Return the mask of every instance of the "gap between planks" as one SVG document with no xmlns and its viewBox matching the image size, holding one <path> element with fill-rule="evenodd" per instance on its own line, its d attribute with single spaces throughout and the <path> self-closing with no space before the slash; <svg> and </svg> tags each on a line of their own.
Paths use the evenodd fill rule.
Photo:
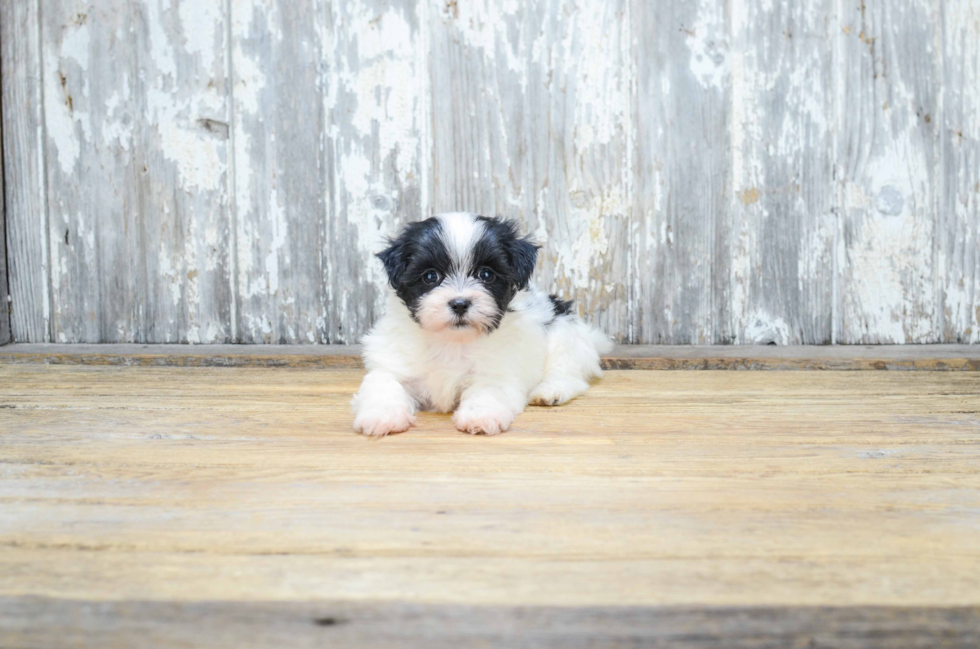
<svg viewBox="0 0 980 649">
<path fill-rule="evenodd" d="M 980 346 L 962 345 L 818 346 L 693 346 L 619 345 L 601 361 L 604 369 L 639 370 L 904 370 L 930 371 L 980 371 Z M 361 368 L 360 345 L 281 345 L 39 344 L 21 343 L 0 347 L 0 363 L 198 367 L 292 367 L 315 368 Z"/>
</svg>

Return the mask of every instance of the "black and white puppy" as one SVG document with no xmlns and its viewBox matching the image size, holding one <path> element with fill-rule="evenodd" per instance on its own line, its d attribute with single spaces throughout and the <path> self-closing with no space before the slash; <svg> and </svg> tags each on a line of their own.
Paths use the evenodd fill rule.
<svg viewBox="0 0 980 649">
<path fill-rule="evenodd" d="M 601 376 L 600 354 L 611 348 L 611 340 L 573 314 L 569 303 L 534 288 L 530 283 L 538 247 L 520 236 L 516 222 L 464 213 L 447 213 L 412 224 L 380 254 L 391 285 L 386 313 L 364 340 L 364 361 L 368 372 L 352 402 L 355 431 L 371 436 L 381 436 L 409 429 L 419 409 L 454 412 L 453 421 L 460 431 L 493 435 L 505 431 L 528 404 L 559 405 L 587 391 L 591 379 Z"/>
</svg>

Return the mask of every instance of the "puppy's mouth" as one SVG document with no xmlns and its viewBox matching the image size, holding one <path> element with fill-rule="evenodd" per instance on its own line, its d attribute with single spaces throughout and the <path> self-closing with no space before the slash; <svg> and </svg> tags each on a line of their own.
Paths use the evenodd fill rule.
<svg viewBox="0 0 980 649">
<path fill-rule="evenodd" d="M 451 324 L 449 328 L 456 329 L 462 329 L 473 328 L 473 325 L 464 318 L 457 317 Z"/>
</svg>

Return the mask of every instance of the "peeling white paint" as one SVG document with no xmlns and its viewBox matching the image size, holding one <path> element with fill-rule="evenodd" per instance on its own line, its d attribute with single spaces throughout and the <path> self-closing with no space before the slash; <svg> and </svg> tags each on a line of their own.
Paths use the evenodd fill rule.
<svg viewBox="0 0 980 649">
<path fill-rule="evenodd" d="M 361 137 L 370 140 L 377 128 L 376 154 L 383 159 L 394 153 L 400 183 L 407 182 L 406 175 L 413 172 L 419 141 L 418 127 L 419 93 L 420 79 L 416 69 L 417 62 L 411 26 L 397 8 L 391 8 L 380 14 L 360 3 L 351 3 L 348 7 L 353 23 L 371 25 L 357 33 L 357 60 L 345 57 L 340 60 L 339 80 L 344 90 L 354 96 L 355 107 L 349 122 Z M 336 108 L 338 99 L 335 92 L 330 95 L 327 109 Z"/>
<path fill-rule="evenodd" d="M 328 65 L 339 73 L 328 86 L 325 108 L 329 125 L 329 141 L 335 162 L 334 175 L 336 204 L 347 226 L 354 228 L 356 249 L 347 253 L 361 259 L 362 279 L 376 286 L 387 283 L 382 267 L 374 255 L 382 247 L 384 239 L 401 226 L 393 219 L 395 208 L 403 199 L 400 188 L 418 186 L 423 76 L 419 68 L 417 33 L 410 21 L 412 6 L 387 6 L 364 2 L 348 2 L 342 10 L 343 19 L 335 23 L 332 36 L 335 46 Z M 328 296 L 338 322 L 334 326 L 348 326 L 366 306 L 348 296 Z M 372 310 L 381 311 L 384 292 L 378 290 Z M 346 270 L 327 267 L 327 274 Z"/>
<path fill-rule="evenodd" d="M 922 143 L 922 133 L 917 116 L 911 113 L 913 93 L 897 73 L 888 80 L 896 105 L 888 109 L 904 115 L 904 124 L 893 117 L 875 125 L 883 131 L 874 139 L 876 146 L 862 166 L 858 179 L 845 183 L 844 210 L 852 236 L 845 260 L 845 326 L 851 340 L 900 344 L 912 341 L 931 341 L 936 334 L 937 300 L 932 242 L 936 234 L 933 220 L 928 215 L 933 211 L 931 162 Z"/>
<path fill-rule="evenodd" d="M 158 126 L 160 135 L 161 150 L 166 158 L 176 164 L 179 171 L 182 187 L 189 191 L 197 190 L 214 191 L 223 187 L 225 169 L 217 143 L 211 139 L 203 138 L 199 128 L 181 128 L 175 119 L 161 121 Z"/>
<path fill-rule="evenodd" d="M 271 216 L 272 234 L 272 240 L 264 262 L 267 282 L 266 291 L 273 296 L 279 292 L 279 260 L 282 253 L 282 249 L 286 241 L 287 227 L 285 211 L 278 198 L 278 193 L 273 186 L 269 198 L 269 212 Z"/>
<path fill-rule="evenodd" d="M 224 39 L 223 0 L 181 0 L 178 11 L 184 39 L 184 48 L 187 53 L 200 55 L 200 67 L 206 70 L 212 70 L 218 53 L 215 48 L 216 43 L 223 44 Z"/>
<path fill-rule="evenodd" d="M 128 76 L 123 76 L 123 94 L 115 90 L 105 104 L 105 113 L 108 118 L 101 126 L 102 139 L 107 143 L 115 142 L 123 150 L 128 151 L 132 148 L 135 124 L 132 119 L 128 119 L 126 112 L 130 95 Z"/>
<path fill-rule="evenodd" d="M 383 285 L 387 280 L 380 262 L 374 259 L 374 254 L 382 249 L 385 238 L 390 235 L 388 223 L 388 209 L 376 209 L 370 198 L 373 194 L 386 191 L 384 185 L 377 180 L 372 180 L 369 162 L 363 154 L 355 153 L 349 156 L 342 156 L 338 168 L 340 181 L 344 189 L 349 221 L 356 229 L 358 252 L 365 261 L 364 270 L 367 280 L 376 285 Z"/>
<path fill-rule="evenodd" d="M 527 72 L 523 57 L 524 52 L 518 44 L 508 42 L 504 35 L 508 32 L 498 27 L 509 23 L 520 17 L 522 9 L 522 3 L 512 0 L 474 0 L 466 2 L 458 2 L 445 10 L 453 16 L 453 33 L 469 46 L 479 50 L 488 61 L 495 61 L 499 55 L 503 55 L 503 63 L 509 71 L 517 74 L 521 87 L 526 89 L 527 81 Z"/>
<path fill-rule="evenodd" d="M 626 59 L 629 53 L 623 51 L 622 44 L 629 41 L 629 33 L 609 34 L 610 29 L 628 29 L 623 20 L 610 25 L 595 19 L 602 14 L 602 5 L 608 0 L 598 0 L 595 6 L 583 5 L 575 7 L 571 28 L 566 31 L 566 51 L 572 51 L 570 40 L 575 37 L 577 47 L 572 56 L 564 57 L 560 62 L 575 83 L 575 141 L 577 149 L 586 150 L 598 145 L 607 145 L 624 138 L 623 128 L 627 121 L 626 114 L 630 104 L 628 79 L 623 78 L 628 69 L 621 65 L 609 65 Z"/>
<path fill-rule="evenodd" d="M 767 344 L 774 343 L 778 345 L 790 345 L 794 340 L 790 327 L 781 317 L 770 315 L 759 311 L 755 311 L 748 315 L 744 336 L 744 344 Z"/>
<path fill-rule="evenodd" d="M 693 25 L 684 28 L 687 35 L 686 42 L 690 52 L 690 68 L 692 73 L 702 86 L 720 91 L 724 90 L 729 75 L 729 50 L 724 13 L 719 6 L 711 3 L 699 3 L 697 17 Z M 738 11 L 733 11 L 733 15 L 738 15 Z"/>
<path fill-rule="evenodd" d="M 90 32 L 87 24 L 68 24 L 65 29 L 64 36 L 61 42 L 61 57 L 72 59 L 77 63 L 82 70 L 87 70 L 89 65 Z"/>
<path fill-rule="evenodd" d="M 235 63 L 235 93 L 236 111 L 256 116 L 259 112 L 259 97 L 266 84 L 266 76 L 256 61 L 243 52 L 240 42 L 236 42 L 233 55 Z"/>
<path fill-rule="evenodd" d="M 607 194 L 596 199 L 584 199 L 576 207 L 573 201 L 566 224 L 570 232 L 558 245 L 557 250 L 558 257 L 556 273 L 566 281 L 570 287 L 585 291 L 602 290 L 608 292 L 616 288 L 614 283 L 600 280 L 596 275 L 597 265 L 612 252 L 607 230 L 610 219 L 618 215 L 628 214 L 629 210 L 625 197 L 618 188 L 609 188 Z"/>
<path fill-rule="evenodd" d="M 384 286 L 385 276 L 373 255 L 404 214 L 403 201 L 420 193 L 425 213 L 431 184 L 440 198 L 485 203 L 534 219 L 533 236 L 547 247 L 541 263 L 553 285 L 587 298 L 607 296 L 631 281 L 637 301 L 662 296 L 665 322 L 683 322 L 691 339 L 707 341 L 720 331 L 733 332 L 737 342 L 797 342 L 801 322 L 761 303 L 759 272 L 772 273 L 773 241 L 766 239 L 778 219 L 799 219 L 801 239 L 784 242 L 797 265 L 783 281 L 801 296 L 826 277 L 844 312 L 834 314 L 841 342 L 924 342 L 945 334 L 980 343 L 977 182 L 980 92 L 974 65 L 980 26 L 975 2 L 952 0 L 940 13 L 945 24 L 913 34 L 936 7 L 921 0 L 891 14 L 880 32 L 834 34 L 835 60 L 827 61 L 826 32 L 840 30 L 820 3 L 776 9 L 773 2 L 687 3 L 677 15 L 695 15 L 676 37 L 683 69 L 645 80 L 646 106 L 730 111 L 730 205 L 706 200 L 704 213 L 669 213 L 676 188 L 695 186 L 684 148 L 702 147 L 714 133 L 679 133 L 669 114 L 662 124 L 636 109 L 636 80 L 649 62 L 634 58 L 634 2 L 617 12 L 600 0 L 554 1 L 532 6 L 514 0 L 447 3 L 382 3 L 365 0 L 312 6 L 309 20 L 321 23 L 293 39 L 292 5 L 233 0 L 229 30 L 223 0 L 138 3 L 144 31 L 99 29 L 99 12 L 66 24 L 45 24 L 43 102 L 47 187 L 69 187 L 80 178 L 106 178 L 105 192 L 125 192 L 131 179 L 90 172 L 112 158 L 147 160 L 151 191 L 147 202 L 150 218 L 180 225 L 187 247 L 173 246 L 174 232 L 150 236 L 153 295 L 163 292 L 165 339 L 211 342 L 222 338 L 223 327 L 207 314 L 217 272 L 230 272 L 243 307 L 241 327 L 259 339 L 310 341 L 342 324 L 352 340 L 374 307 L 359 300 L 367 285 Z M 308 309 L 300 287 L 326 292 L 289 247 L 301 215 L 285 189 L 282 138 L 274 113 L 298 92 L 279 83 L 285 45 L 318 50 L 323 112 L 309 119 L 322 125 L 320 152 L 310 183 L 352 250 L 322 260 L 326 277 L 350 279 L 352 290 Z M 55 297 L 41 305 L 56 340 L 74 340 L 84 334 L 65 330 L 59 300 L 70 296 L 79 267 L 97 268 L 96 249 L 112 240 L 96 228 L 101 215 L 71 204 L 70 188 L 41 210 L 50 223 L 43 267 Z M 819 164 L 832 142 L 839 181 L 827 187 L 841 213 L 814 210 L 813 186 L 773 172 Z M 430 103 L 455 86 L 440 66 L 459 66 L 476 80 L 454 115 L 433 115 Z M 141 44 L 139 78 L 103 60 L 105 36 Z M 715 277 L 707 252 L 723 247 L 731 264 Z M 198 121 L 205 118 L 229 124 L 235 147 Z M 229 201 L 227 182 L 234 186 L 234 225 L 220 209 Z M 446 136 L 450 117 L 477 125 Z M 634 155 L 645 167 L 634 204 Z M 132 336 L 130 323 L 107 323 L 102 330 Z M 615 310 L 612 300 L 599 297 L 584 308 Z M 792 26 L 794 34 L 764 31 L 781 20 Z M 920 58 L 919 68 L 896 56 L 905 48 Z M 723 303 L 732 320 L 719 323 L 716 303 Z M 828 83 L 829 65 L 840 66 L 838 84 Z M 628 273 L 615 264 L 621 255 L 632 255 Z M 432 132 L 457 147 L 435 148 Z M 621 226 L 634 247 L 621 249 Z M 225 269 L 233 237 L 239 250 Z M 686 219 L 702 219 L 706 226 L 696 231 Z M 109 86 L 99 75 L 120 70 Z M 932 104 L 931 123 L 917 112 Z M 232 154 L 238 167 L 232 179 L 227 172 Z M 643 273 L 664 266 L 666 278 Z M 645 265 L 645 252 L 663 256 Z M 870 5 L 869 22 L 883 16 Z M 650 313 L 629 320 L 647 324 Z M 860 63 L 863 75 L 846 76 Z"/>
<path fill-rule="evenodd" d="M 145 12 L 144 21 L 147 28 L 150 48 L 149 58 L 156 70 L 156 74 L 153 80 L 158 87 L 171 87 L 177 80 L 177 72 L 173 49 L 168 33 L 164 29 L 164 14 L 170 11 L 161 11 L 157 2 L 150 1 L 141 4 L 141 10 Z"/>
<path fill-rule="evenodd" d="M 44 109 L 45 125 L 49 141 L 54 145 L 61 170 L 67 176 L 72 174 L 79 159 L 82 142 L 91 140 L 92 130 L 90 113 L 82 107 L 87 106 L 90 37 L 88 25 L 67 25 L 61 43 L 46 43 L 44 59 L 45 72 Z"/>
</svg>

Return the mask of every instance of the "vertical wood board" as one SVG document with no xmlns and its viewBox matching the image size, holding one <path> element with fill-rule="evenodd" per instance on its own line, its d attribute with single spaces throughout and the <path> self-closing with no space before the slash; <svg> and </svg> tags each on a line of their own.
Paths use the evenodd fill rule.
<svg viewBox="0 0 980 649">
<path fill-rule="evenodd" d="M 52 307 L 51 340 L 66 343 L 94 340 L 114 342 L 140 340 L 140 320 L 137 304 L 142 301 L 141 280 L 143 276 L 139 254 L 139 186 L 135 148 L 141 121 L 135 111 L 135 94 L 138 90 L 138 58 L 134 35 L 139 17 L 128 0 L 112 0 L 93 6 L 80 0 L 45 0 L 42 5 L 42 18 L 45 142 L 49 241 L 51 258 L 50 279 Z"/>
<path fill-rule="evenodd" d="M 942 324 L 941 341 L 948 343 L 980 343 L 980 4 L 972 0 L 948 0 L 944 6 L 941 44 L 943 59 L 942 99 L 943 113 L 940 138 L 941 182 L 938 230 L 938 271 L 941 281 L 942 300 L 940 316 Z"/>
<path fill-rule="evenodd" d="M 732 222 L 730 245 L 731 259 L 729 282 L 731 309 L 730 338 L 738 344 L 825 344 L 832 341 L 833 258 L 836 224 L 836 194 L 832 192 L 834 163 L 832 133 L 835 120 L 833 61 L 834 0 L 764 4 L 735 0 L 732 5 L 732 110 L 729 128 L 732 140 L 733 191 L 729 198 Z"/>
<path fill-rule="evenodd" d="M 235 0 L 231 3 L 232 62 L 234 85 L 235 208 L 237 252 L 238 340 L 247 343 L 307 343 L 324 342 L 324 267 L 322 257 L 325 246 L 326 202 L 323 111 L 324 91 L 320 86 L 324 17 L 319 4 L 311 0 L 258 3 Z"/>
<path fill-rule="evenodd" d="M 941 8 L 928 0 L 868 0 L 840 3 L 839 61 L 837 173 L 840 184 L 841 231 L 838 286 L 840 314 L 836 342 L 873 344 L 938 342 L 940 335 L 937 218 L 940 113 L 939 96 L 940 58 L 935 48 Z"/>
<path fill-rule="evenodd" d="M 703 0 L 696 3 L 669 2 L 665 3 L 633 2 L 632 15 L 636 93 L 633 104 L 634 151 L 633 166 L 632 315 L 633 342 L 648 343 L 712 344 L 734 342 L 730 296 L 732 166 L 729 109 L 731 102 L 731 44 L 727 3 L 720 0 Z"/>
<path fill-rule="evenodd" d="M 630 234 L 631 195 L 630 160 L 631 121 L 630 104 L 631 76 L 629 2 L 621 1 L 570 2 L 563 0 L 534 3 L 528 11 L 526 114 L 526 164 L 531 192 L 526 219 L 536 241 L 543 246 L 537 268 L 538 284 L 574 301 L 580 314 L 622 341 L 629 340 Z"/>
<path fill-rule="evenodd" d="M 10 342 L 10 323 L 8 298 L 9 294 L 9 287 L 7 275 L 6 230 L 5 209 L 3 203 L 3 180 L 2 173 L 0 173 L 0 346 Z M 2 156 L 2 133 L 0 133 L 0 156 Z M 2 170 L 2 159 L 0 159 L 0 170 Z"/>
<path fill-rule="evenodd" d="M 44 122 L 42 112 L 42 92 L 40 7 L 37 1 L 26 0 L 15 2 L 0 2 L 0 74 L 2 104 L 3 160 L 8 265 L 11 302 L 10 322 L 14 339 L 19 341 L 46 342 L 50 340 L 50 297 L 46 195 L 44 175 Z"/>
<path fill-rule="evenodd" d="M 230 155 L 230 116 L 227 32 L 225 0 L 135 0 L 134 6 L 138 19 L 134 36 L 139 67 L 134 106 L 136 165 L 133 178 L 138 190 L 138 232 L 136 258 L 140 260 L 142 277 L 136 308 L 140 320 L 141 340 L 152 342 L 215 343 L 233 341 L 231 315 L 233 308 L 231 221 L 229 193 Z"/>
<path fill-rule="evenodd" d="M 422 5 L 414 0 L 387 1 L 365 0 L 358 2 L 333 3 L 324 41 L 326 52 L 320 83 L 327 98 L 324 117 L 328 169 L 329 215 L 322 254 L 325 266 L 325 316 L 323 342 L 355 344 L 383 312 L 387 280 L 376 254 L 383 248 L 386 237 L 394 235 L 401 227 L 426 215 L 422 206 L 423 167 L 422 146 L 425 66 L 420 24 Z"/>
</svg>

